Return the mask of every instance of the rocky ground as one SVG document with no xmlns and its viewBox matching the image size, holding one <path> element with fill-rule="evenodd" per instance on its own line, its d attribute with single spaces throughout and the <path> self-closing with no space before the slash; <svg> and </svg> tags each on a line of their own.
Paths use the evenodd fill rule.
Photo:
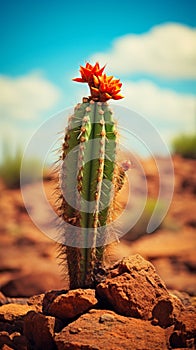
<svg viewBox="0 0 196 350">
<path fill-rule="evenodd" d="M 103 350 L 107 349 L 114 350 L 123 349 L 132 350 L 136 349 L 147 350 L 173 349 L 182 348 L 194 349 L 196 332 L 195 323 L 196 325 L 195 300 L 184 293 L 173 294 L 168 291 L 164 283 L 157 274 L 154 266 L 139 255 L 134 255 L 130 258 L 125 258 L 109 269 L 105 280 L 96 286 L 96 290 L 92 289 L 60 290 L 48 292 L 25 299 L 7 299 L 2 294 L 0 301 L 2 305 L 0 309 L 0 345 L 2 349 L 45 349 L 49 350 L 56 349 L 62 350 L 67 349 L 77 350 L 82 349 Z"/>
<path fill-rule="evenodd" d="M 27 213 L 19 190 L 8 190 L 1 182 L 0 221 L 0 234 L 1 238 L 0 255 L 0 289 L 2 293 L 0 299 L 0 348 L 5 349 L 130 349 L 151 349 L 194 348 L 195 326 L 194 318 L 195 314 L 194 310 L 196 289 L 196 280 L 195 276 L 196 260 L 195 220 L 196 204 L 195 200 L 196 190 L 195 167 L 196 161 L 174 157 L 175 175 L 175 188 L 173 200 L 168 214 L 160 228 L 150 235 L 145 234 L 140 235 L 137 230 L 133 231 L 134 239 L 124 240 L 113 246 L 108 255 L 110 265 L 126 256 L 131 258 L 122 262 L 108 272 L 107 280 L 100 284 L 95 291 L 82 290 L 68 291 L 68 278 L 65 271 L 62 278 L 62 274 L 56 259 L 56 247 L 53 241 L 39 231 L 31 221 Z M 148 193 L 151 198 L 156 197 L 158 185 L 158 179 L 157 170 L 153 161 L 149 160 L 143 163 L 148 183 Z M 49 199 L 51 195 L 51 183 L 47 181 L 44 185 Z M 138 253 L 154 265 L 138 257 L 133 256 Z M 70 314 L 62 315 L 58 310 L 65 310 Z M 122 192 L 121 196 L 123 201 L 124 196 Z M 36 207 L 36 202 L 31 204 Z"/>
</svg>

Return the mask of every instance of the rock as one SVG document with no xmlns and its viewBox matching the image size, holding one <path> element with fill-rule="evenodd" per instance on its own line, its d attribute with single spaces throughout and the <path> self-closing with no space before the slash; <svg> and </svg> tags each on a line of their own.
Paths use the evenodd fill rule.
<svg viewBox="0 0 196 350">
<path fill-rule="evenodd" d="M 55 330 L 55 325 L 56 321 L 54 317 L 47 316 L 40 314 L 42 313 L 37 313 L 33 311 L 31 311 L 25 316 L 24 325 L 24 334 L 27 339 L 28 344 L 28 348 L 33 349 L 40 350 L 44 349 L 51 350 L 55 350 L 56 348 L 55 344 L 53 339 Z"/>
<path fill-rule="evenodd" d="M 115 319 L 116 318 L 112 315 L 108 313 L 107 313 L 105 314 L 104 314 L 100 317 L 99 322 L 102 323 L 109 322 L 113 322 Z"/>
<path fill-rule="evenodd" d="M 167 342 L 164 329 L 158 327 L 152 326 L 150 322 L 126 317 L 119 315 L 112 311 L 104 310 L 95 310 L 93 311 L 81 316 L 76 320 L 63 329 L 60 333 L 55 336 L 55 340 L 58 350 L 64 350 L 68 349 L 75 350 L 85 349 L 92 350 L 116 350 L 120 350 L 124 349 L 129 350 L 151 350 L 160 349 L 164 350 L 168 349 Z M 105 319 L 107 314 L 107 320 L 110 316 L 110 321 L 102 322 L 100 324 L 100 319 Z M 72 330 L 79 330 L 75 332 Z"/>
<path fill-rule="evenodd" d="M 11 304 L 6 304 L 2 306 L 0 306 L 0 321 L 5 321 L 12 322 L 16 320 L 21 318 L 29 312 L 29 311 L 34 310 L 34 307 L 32 306 L 16 304 L 9 303 Z"/>
<path fill-rule="evenodd" d="M 155 306 L 152 311 L 153 320 L 153 324 L 157 324 L 165 328 L 174 323 L 173 312 L 173 305 L 172 300 L 168 299 L 162 299 L 164 300 L 159 300 L 157 304 Z"/>
<path fill-rule="evenodd" d="M 27 350 L 27 345 L 26 338 L 19 333 L 17 331 L 11 334 L 7 333 L 9 332 L 3 331 L 1 332 L 0 333 L 0 349 L 10 349 L 23 350 Z"/>
<path fill-rule="evenodd" d="M 3 305 L 7 303 L 7 299 L 3 293 L 1 291 L 0 294 L 0 306 Z"/>
<path fill-rule="evenodd" d="M 185 347 L 194 349 L 194 343 L 196 339 L 196 313 L 194 308 L 190 308 L 189 310 L 188 308 L 182 312 L 178 318 L 178 319 L 175 324 L 174 331 L 171 335 L 170 338 L 170 343 L 173 348 L 177 348 L 178 347 L 180 348 Z"/>
<path fill-rule="evenodd" d="M 38 312 L 42 312 L 42 308 L 43 300 L 45 296 L 45 294 L 37 294 L 39 295 L 35 295 L 29 298 L 27 302 L 28 305 L 30 306 L 34 306 L 36 311 Z"/>
<path fill-rule="evenodd" d="M 2 350 L 12 350 L 14 349 L 8 346 L 9 345 L 4 344 L 1 349 Z"/>
<path fill-rule="evenodd" d="M 11 340 L 8 332 L 4 331 L 0 332 L 0 350 L 2 346 L 5 345 L 12 347 L 13 345 L 13 344 L 12 340 Z"/>
<path fill-rule="evenodd" d="M 175 295 L 169 293 L 169 295 L 168 299 L 164 299 L 160 298 L 155 306 L 152 311 L 153 323 L 153 324 L 157 324 L 162 327 L 165 328 L 175 323 L 181 312 L 185 309 L 180 299 Z"/>
<path fill-rule="evenodd" d="M 5 350 L 6 349 L 5 345 L 16 350 L 26 350 L 27 348 L 27 343 L 25 338 L 22 334 L 23 332 L 23 328 L 24 316 L 33 308 L 27 305 L 13 304 L 6 304 L 0 307 L 0 348 L 4 345 Z"/>
<path fill-rule="evenodd" d="M 48 309 L 49 307 L 57 297 L 58 296 L 64 294 L 65 294 L 69 291 L 65 289 L 61 289 L 63 290 L 52 290 L 48 292 L 45 293 L 44 296 L 42 304 L 43 313 L 47 315 L 48 313 Z"/>
<path fill-rule="evenodd" d="M 96 291 L 91 289 L 61 290 L 51 291 L 44 294 L 35 295 L 27 299 L 21 299 L 6 298 L 6 304 L 0 306 L 0 349 L 29 350 L 55 349 L 90 350 L 116 350 L 121 349 L 136 350 L 164 350 L 172 348 L 194 348 L 194 338 L 196 338 L 196 316 L 194 306 L 195 300 L 185 293 L 174 291 L 170 293 L 156 272 L 154 266 L 139 255 L 135 255 L 129 258 L 125 258 L 108 270 L 105 280 L 98 285 Z M 108 305 L 114 309 L 114 311 L 108 309 Z M 102 309 L 98 310 L 98 304 Z"/>
<path fill-rule="evenodd" d="M 9 322 L 0 322 L 0 332 L 3 331 L 5 331 L 9 333 L 10 334 L 16 331 L 22 333 L 23 331 L 23 320 L 21 319 L 13 322 L 11 320 L 9 324 Z"/>
<path fill-rule="evenodd" d="M 11 340 L 12 339 L 14 347 L 14 349 L 25 350 L 27 350 L 27 342 L 26 337 L 20 334 L 21 333 L 14 332 L 14 333 L 10 335 Z"/>
<path fill-rule="evenodd" d="M 172 324 L 177 313 L 178 307 L 181 311 L 182 306 L 181 302 L 177 303 L 167 290 L 164 283 L 157 274 L 153 265 L 144 259 L 139 255 L 135 255 L 129 258 L 125 258 L 111 269 L 105 281 L 101 283 L 97 286 L 97 293 L 102 299 L 106 299 L 114 309 L 114 310 L 123 315 L 149 320 L 154 317 L 159 325 L 163 327 L 166 327 Z"/>
<path fill-rule="evenodd" d="M 71 290 L 64 294 L 59 294 L 59 292 L 54 292 L 46 293 L 43 303 L 43 312 L 48 315 L 57 317 L 61 319 L 69 319 L 74 318 L 79 315 L 87 311 L 95 306 L 98 302 L 95 296 L 95 290 L 89 289 L 77 289 L 75 290 Z"/>
</svg>

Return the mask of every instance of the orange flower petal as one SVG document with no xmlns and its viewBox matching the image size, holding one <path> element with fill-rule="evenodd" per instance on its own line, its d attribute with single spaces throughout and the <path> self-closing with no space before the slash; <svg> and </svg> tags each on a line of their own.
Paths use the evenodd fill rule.
<svg viewBox="0 0 196 350">
<path fill-rule="evenodd" d="M 93 75 L 93 79 L 94 81 L 95 87 L 98 87 L 100 83 L 100 82 L 97 76 L 95 75 Z"/>
<path fill-rule="evenodd" d="M 112 97 L 114 100 L 118 100 L 124 98 L 124 96 L 120 95 L 115 95 Z"/>
<path fill-rule="evenodd" d="M 105 83 L 101 83 L 99 87 L 99 90 L 102 92 L 106 92 L 108 89 L 107 85 Z"/>
<path fill-rule="evenodd" d="M 98 88 L 92 87 L 91 88 L 91 92 L 94 94 L 92 95 L 99 96 L 99 92 L 100 93 Z"/>
<path fill-rule="evenodd" d="M 112 98 L 112 96 L 110 94 L 106 93 L 103 94 L 103 95 L 106 99 L 107 100 Z"/>
<path fill-rule="evenodd" d="M 113 77 L 114 76 L 107 76 L 107 81 L 110 82 L 112 81 Z"/>
<path fill-rule="evenodd" d="M 104 70 L 106 65 L 104 65 L 99 71 L 99 75 L 101 75 L 102 74 Z"/>
<path fill-rule="evenodd" d="M 84 67 L 82 67 L 82 71 L 83 73 L 86 77 L 90 76 L 91 72 L 91 70 Z"/>
<path fill-rule="evenodd" d="M 86 68 L 89 69 L 93 69 L 93 67 L 90 63 L 86 63 Z"/>
<path fill-rule="evenodd" d="M 85 82 L 85 80 L 81 78 L 74 78 L 71 80 L 78 82 L 83 82 L 81 83 Z"/>
</svg>

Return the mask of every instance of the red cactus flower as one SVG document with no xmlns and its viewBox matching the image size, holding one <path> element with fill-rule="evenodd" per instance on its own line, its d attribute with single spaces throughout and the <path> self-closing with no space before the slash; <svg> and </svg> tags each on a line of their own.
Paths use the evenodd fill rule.
<svg viewBox="0 0 196 350">
<path fill-rule="evenodd" d="M 76 78 L 72 79 L 72 80 L 77 82 L 88 83 L 90 86 L 93 82 L 93 76 L 101 76 L 105 68 L 105 66 L 101 68 L 100 67 L 98 61 L 93 67 L 90 63 L 86 63 L 86 66 L 84 67 L 80 66 L 80 68 L 81 78 Z"/>
<path fill-rule="evenodd" d="M 118 100 L 123 98 L 123 96 L 119 94 L 122 84 L 119 79 L 112 78 L 114 77 L 112 76 L 106 76 L 106 74 L 99 76 L 95 76 L 93 77 L 94 81 L 94 86 L 90 86 L 92 97 L 99 101 L 104 102 L 110 99 Z"/>
<path fill-rule="evenodd" d="M 85 67 L 80 66 L 80 68 L 81 78 L 74 78 L 73 81 L 80 82 L 85 82 L 89 85 L 91 93 L 91 98 L 96 101 L 104 102 L 110 99 L 118 100 L 123 98 L 124 97 L 120 94 L 119 94 L 122 84 L 119 79 L 116 79 L 112 76 L 106 76 L 106 74 L 102 74 L 105 68 L 105 66 L 101 68 L 100 67 L 98 61 L 93 67 L 90 63 L 86 63 Z"/>
</svg>

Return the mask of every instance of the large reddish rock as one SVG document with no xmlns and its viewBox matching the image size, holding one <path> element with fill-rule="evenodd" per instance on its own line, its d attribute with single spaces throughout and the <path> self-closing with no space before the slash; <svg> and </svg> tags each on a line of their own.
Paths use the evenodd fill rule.
<svg viewBox="0 0 196 350">
<path fill-rule="evenodd" d="M 95 290 L 89 289 L 78 289 L 74 290 L 70 290 L 65 294 L 58 292 L 53 291 L 45 294 L 45 297 L 43 303 L 43 312 L 48 315 L 60 318 L 61 319 L 69 319 L 74 318 L 79 315 L 87 311 L 95 306 L 98 302 L 95 296 Z"/>
<path fill-rule="evenodd" d="M 40 313 L 37 313 L 33 311 L 30 311 L 26 316 L 24 322 L 24 334 L 27 339 L 28 343 L 28 348 L 31 349 L 41 350 L 44 349 L 51 350 L 55 350 L 56 348 L 55 344 L 53 339 L 55 331 L 56 321 L 54 317 L 46 316 Z"/>
<path fill-rule="evenodd" d="M 135 255 L 128 258 L 124 258 L 121 262 L 115 265 L 109 272 L 106 280 L 98 285 L 96 290 L 99 297 L 108 301 L 115 311 L 123 315 L 149 320 L 155 317 L 155 322 L 163 327 L 166 327 L 174 323 L 175 318 L 183 307 L 179 299 L 169 294 L 164 283 L 157 274 L 154 266 L 139 255 Z"/>
<path fill-rule="evenodd" d="M 126 317 L 119 315 L 112 311 L 106 310 L 90 310 L 87 314 L 83 315 L 63 329 L 60 333 L 55 335 L 55 340 L 58 350 L 82 350 L 86 349 L 91 350 L 120 350 L 124 349 L 129 350 L 156 350 L 164 350 L 168 349 L 166 337 L 164 329 L 158 327 L 152 326 L 150 322 Z"/>
</svg>

